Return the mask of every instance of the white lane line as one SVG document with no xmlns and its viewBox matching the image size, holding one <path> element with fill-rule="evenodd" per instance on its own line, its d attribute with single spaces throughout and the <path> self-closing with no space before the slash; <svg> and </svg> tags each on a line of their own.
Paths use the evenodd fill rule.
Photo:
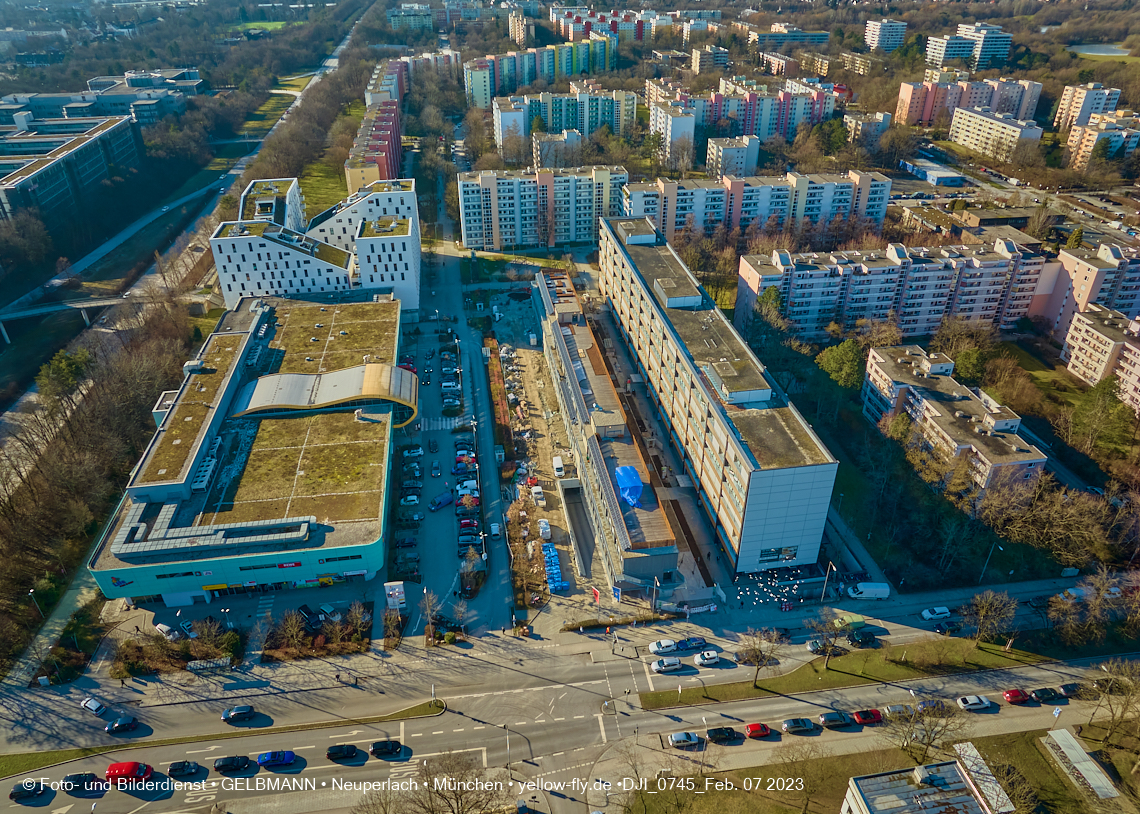
<svg viewBox="0 0 1140 814">
<path fill-rule="evenodd" d="M 292 751 L 297 751 L 316 748 L 315 746 L 309 745 L 310 746 L 293 747 Z"/>
<path fill-rule="evenodd" d="M 451 731 L 456 732 L 462 732 L 466 730 L 462 728 L 458 728 L 460 729 L 454 729 Z"/>
<path fill-rule="evenodd" d="M 562 756 L 566 753 L 564 752 L 557 752 L 552 755 L 552 757 L 557 757 Z"/>
<path fill-rule="evenodd" d="M 423 733 L 414 733 L 410 736 L 413 737 L 418 737 L 422 736 Z"/>
<path fill-rule="evenodd" d="M 529 721 L 521 721 L 516 723 L 513 725 L 518 726 L 525 725 L 529 723 Z"/>
<path fill-rule="evenodd" d="M 646 676 L 648 686 L 651 693 L 655 690 L 653 682 L 653 675 L 649 668 L 649 662 L 643 662 L 644 671 Z"/>
<path fill-rule="evenodd" d="M 403 743 L 405 736 L 405 721 L 401 720 L 400 722 L 399 737 L 401 743 Z"/>
<path fill-rule="evenodd" d="M 566 719 L 563 717 L 557 717 L 553 719 L 553 720 L 557 722 L 559 721 L 563 721 Z"/>
<path fill-rule="evenodd" d="M 604 720 L 603 715 L 599 714 L 597 716 L 600 728 L 603 744 L 608 743 L 608 738 L 605 729 Z"/>
<path fill-rule="evenodd" d="M 441 730 L 439 731 L 435 731 L 430 734 L 434 734 L 432 735 L 438 735 L 443 734 L 443 731 Z"/>
<path fill-rule="evenodd" d="M 485 726 L 477 726 L 473 727 L 473 730 L 480 730 L 486 728 Z"/>
<path fill-rule="evenodd" d="M 584 715 L 578 715 L 574 716 L 574 719 L 581 719 L 587 717 Z"/>
</svg>

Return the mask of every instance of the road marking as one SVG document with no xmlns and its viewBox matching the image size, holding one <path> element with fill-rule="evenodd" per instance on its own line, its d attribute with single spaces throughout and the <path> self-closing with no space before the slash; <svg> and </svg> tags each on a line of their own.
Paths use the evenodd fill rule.
<svg viewBox="0 0 1140 814">
<path fill-rule="evenodd" d="M 528 721 L 521 721 L 516 723 L 515 722 L 514 726 L 518 726 L 525 725 L 529 723 Z"/>
<path fill-rule="evenodd" d="M 360 730 L 354 730 L 349 732 L 338 735 L 329 736 L 329 739 L 335 739 L 340 738 L 344 736 L 351 736 L 360 734 L 364 731 Z"/>
<path fill-rule="evenodd" d="M 443 731 L 441 730 L 439 731 L 435 731 L 430 734 L 434 734 L 432 735 L 438 735 L 443 734 Z"/>
<path fill-rule="evenodd" d="M 423 733 L 414 733 L 410 736 L 413 737 L 418 737 L 422 736 Z"/>
<path fill-rule="evenodd" d="M 298 751 L 308 749 L 316 748 L 316 747 L 312 745 L 307 745 L 309 746 L 293 747 L 292 751 Z"/>
<path fill-rule="evenodd" d="M 220 745 L 215 745 L 205 748 L 206 749 L 188 751 L 186 754 L 191 754 L 206 753 L 214 751 L 223 747 Z"/>
<path fill-rule="evenodd" d="M 563 717 L 557 717 L 553 719 L 556 722 L 560 721 L 564 721 L 566 719 Z"/>
<path fill-rule="evenodd" d="M 650 693 L 654 691 L 653 676 L 649 668 L 649 662 L 643 662 L 643 666 L 647 681 Z"/>
<path fill-rule="evenodd" d="M 564 752 L 556 752 L 558 753 L 555 753 L 551 756 L 554 757 L 562 756 L 566 753 Z"/>
<path fill-rule="evenodd" d="M 581 719 L 587 717 L 584 715 L 578 715 L 574 716 L 574 719 Z"/>
<path fill-rule="evenodd" d="M 461 728 L 459 729 L 454 729 L 451 731 L 456 732 L 461 732 L 465 731 L 465 730 Z"/>
<path fill-rule="evenodd" d="M 479 730 L 487 728 L 484 726 L 476 726 L 472 728 L 474 729 L 472 730 Z"/>
<path fill-rule="evenodd" d="M 603 716 L 601 714 L 597 714 L 597 716 L 600 728 L 603 744 L 608 743 L 608 738 L 605 729 Z"/>
</svg>

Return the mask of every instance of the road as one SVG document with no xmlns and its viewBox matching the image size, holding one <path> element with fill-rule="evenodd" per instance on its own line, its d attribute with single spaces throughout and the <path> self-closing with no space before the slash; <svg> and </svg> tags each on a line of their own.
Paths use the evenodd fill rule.
<svg viewBox="0 0 1140 814">
<path fill-rule="evenodd" d="M 624 703 L 624 689 L 645 690 L 651 682 L 641 663 L 622 660 L 605 664 L 600 678 L 582 682 L 550 682 L 526 689 L 479 691 L 449 696 L 448 711 L 441 716 L 382 724 L 356 724 L 291 733 L 256 733 L 260 729 L 282 723 L 277 707 L 258 707 L 257 717 L 241 725 L 252 733 L 248 738 L 217 740 L 208 735 L 193 743 L 150 748 L 115 757 L 148 761 L 160 773 L 174 761 L 193 760 L 208 766 L 194 778 L 199 788 L 112 792 L 97 796 L 100 812 L 131 814 L 142 804 L 159 803 L 155 810 L 182 810 L 216 802 L 239 805 L 233 811 L 323 811 L 350 806 L 360 794 L 344 783 L 413 777 L 423 761 L 448 750 L 466 752 L 489 773 L 510 761 L 513 778 L 592 776 L 589 769 L 608 747 L 622 739 L 637 739 L 639 746 L 662 753 L 660 735 L 683 730 L 702 732 L 708 726 L 764 722 L 772 726 L 789 717 L 816 718 L 822 711 L 860 709 L 927 698 L 950 698 L 979 692 L 999 701 L 1002 690 L 1015 686 L 1032 689 L 1086 678 L 1084 664 L 1060 664 L 891 684 L 875 684 L 845 689 L 697 707 L 647 711 Z M 967 736 L 1048 728 L 1053 705 L 1015 707 L 1003 703 L 988 714 L 971 714 Z M 781 739 L 778 735 L 762 741 L 739 742 L 731 747 L 707 746 L 686 757 L 724 768 L 758 765 L 770 761 Z M 252 768 L 236 775 L 242 783 L 225 782 L 208 767 L 219 756 L 256 754 L 289 749 L 298 755 L 295 765 L 277 770 Z M 325 758 L 324 751 L 331 744 L 351 743 L 364 750 L 376 739 L 397 738 L 405 747 L 398 759 L 388 760 L 361 755 L 339 766 Z M 856 727 L 843 731 L 817 731 L 813 737 L 836 751 L 862 751 L 886 746 L 875 727 Z M 113 757 L 91 757 L 35 773 L 49 781 L 59 781 L 67 773 L 89 771 L 101 775 Z M 179 707 L 187 726 L 196 721 L 218 734 L 230 728 L 218 719 L 216 705 Z M 312 783 L 309 789 L 285 790 L 256 788 L 256 778 L 298 778 Z M 1080 701 L 1060 704 L 1062 724 L 1083 723 L 1093 705 Z M 36 806 L 52 810 L 71 802 L 63 792 L 49 792 Z M 577 810 L 568 799 L 558 799 L 551 810 Z M 141 733 L 153 726 L 149 712 L 142 716 Z M 351 714 L 359 714 L 367 705 L 356 703 Z M 617 704 L 613 714 L 603 704 Z M 315 720 L 331 717 L 322 711 Z"/>
</svg>

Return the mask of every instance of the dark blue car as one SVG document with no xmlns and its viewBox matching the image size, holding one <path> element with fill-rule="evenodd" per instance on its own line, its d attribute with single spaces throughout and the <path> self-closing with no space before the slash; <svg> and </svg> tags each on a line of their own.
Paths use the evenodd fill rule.
<svg viewBox="0 0 1140 814">
<path fill-rule="evenodd" d="M 696 650 L 706 648 L 706 640 L 702 637 L 690 637 L 688 638 L 682 639 L 677 642 L 677 648 L 681 650 Z"/>
<path fill-rule="evenodd" d="M 259 766 L 265 767 L 286 766 L 293 764 L 295 760 L 295 754 L 291 751 L 274 751 L 260 754 L 257 761 Z"/>
</svg>

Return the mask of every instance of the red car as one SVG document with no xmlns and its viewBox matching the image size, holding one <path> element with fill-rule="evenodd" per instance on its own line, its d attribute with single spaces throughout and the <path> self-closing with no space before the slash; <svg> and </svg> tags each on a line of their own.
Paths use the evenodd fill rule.
<svg viewBox="0 0 1140 814">
<path fill-rule="evenodd" d="M 1028 693 L 1020 689 L 1012 689 L 1004 692 L 1003 695 L 1006 701 L 1012 704 L 1023 704 L 1029 702 L 1031 699 Z"/>
<path fill-rule="evenodd" d="M 868 725 L 877 724 L 882 722 L 882 715 L 878 709 L 868 709 L 855 712 L 853 715 L 855 722 L 862 725 Z"/>
<path fill-rule="evenodd" d="M 478 521 L 471 519 L 462 519 L 459 525 L 461 529 L 478 529 Z"/>
<path fill-rule="evenodd" d="M 410 364 L 401 364 L 397 366 L 415 374 L 417 373 L 417 369 L 414 365 Z"/>
<path fill-rule="evenodd" d="M 771 731 L 769 727 L 762 723 L 752 723 L 745 726 L 744 731 L 746 737 L 752 739 L 764 738 L 770 735 Z"/>
</svg>

